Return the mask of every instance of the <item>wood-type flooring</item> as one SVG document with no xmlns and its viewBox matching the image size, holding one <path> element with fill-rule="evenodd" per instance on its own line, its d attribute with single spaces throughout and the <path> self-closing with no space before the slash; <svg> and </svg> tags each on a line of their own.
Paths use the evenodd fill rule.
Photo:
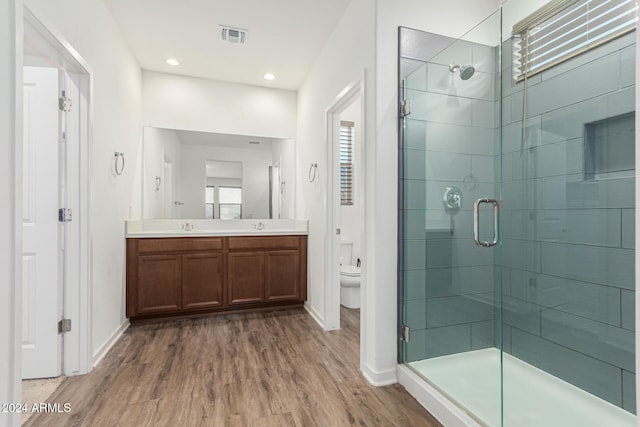
<svg viewBox="0 0 640 427">
<path fill-rule="evenodd" d="M 372 388 L 359 372 L 359 310 L 341 309 L 342 327 L 339 331 L 324 332 L 304 309 L 297 309 L 226 315 L 168 321 L 131 326 L 92 372 L 86 375 L 67 378 L 50 398 L 49 403 L 70 404 L 70 413 L 34 413 L 25 426 L 154 426 L 180 427 L 201 426 L 275 426 L 334 427 L 354 425 L 363 426 L 441 426 L 438 422 L 399 385 Z"/>
</svg>

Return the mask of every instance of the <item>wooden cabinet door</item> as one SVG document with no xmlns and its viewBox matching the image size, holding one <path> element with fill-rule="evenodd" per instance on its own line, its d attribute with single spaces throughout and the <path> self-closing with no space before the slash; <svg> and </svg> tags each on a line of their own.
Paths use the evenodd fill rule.
<svg viewBox="0 0 640 427">
<path fill-rule="evenodd" d="M 221 306 L 223 301 L 223 260 L 224 258 L 222 253 L 195 253 L 195 254 L 182 254 L 182 309 L 196 309 Z"/>
<path fill-rule="evenodd" d="M 138 257 L 137 308 L 137 314 L 160 312 L 175 311 L 181 309 L 181 256 L 174 254 L 169 254 L 165 255 L 142 255 Z"/>
<path fill-rule="evenodd" d="M 300 253 L 296 250 L 287 250 L 285 251 L 270 251 L 265 253 L 265 299 L 268 301 L 291 300 L 298 300 L 300 297 L 300 285 L 299 281 L 300 273 Z"/>
<path fill-rule="evenodd" d="M 228 265 L 227 296 L 229 305 L 239 305 L 260 302 L 264 301 L 264 252 L 230 252 L 227 259 Z"/>
</svg>

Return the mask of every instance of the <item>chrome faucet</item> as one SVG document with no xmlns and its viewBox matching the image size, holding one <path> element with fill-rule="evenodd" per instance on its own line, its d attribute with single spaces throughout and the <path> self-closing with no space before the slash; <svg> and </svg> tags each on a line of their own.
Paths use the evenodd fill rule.
<svg viewBox="0 0 640 427">
<path fill-rule="evenodd" d="M 186 222 L 180 226 L 183 231 L 194 231 L 195 229 L 195 225 L 191 223 Z"/>
<path fill-rule="evenodd" d="M 265 228 L 266 224 L 262 222 L 257 222 L 259 223 L 254 224 L 254 226 L 253 226 L 255 230 L 263 230 Z"/>
</svg>

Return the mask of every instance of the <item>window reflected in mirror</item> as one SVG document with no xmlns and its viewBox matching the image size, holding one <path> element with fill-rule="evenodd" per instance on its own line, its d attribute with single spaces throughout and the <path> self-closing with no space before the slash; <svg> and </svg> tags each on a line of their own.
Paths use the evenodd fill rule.
<svg viewBox="0 0 640 427">
<path fill-rule="evenodd" d="M 219 209 L 220 219 L 242 219 L 242 188 L 224 187 L 218 187 L 219 203 Z"/>
<path fill-rule="evenodd" d="M 214 214 L 214 191 L 215 187 L 213 186 L 207 186 L 205 190 L 206 191 L 205 196 L 205 218 L 208 219 L 214 219 L 213 212 Z"/>
<path fill-rule="evenodd" d="M 205 201 L 205 217 L 208 219 L 242 219 L 242 208 L 243 166 L 242 162 L 213 160 L 207 160 L 205 163 L 206 172 Z"/>
</svg>

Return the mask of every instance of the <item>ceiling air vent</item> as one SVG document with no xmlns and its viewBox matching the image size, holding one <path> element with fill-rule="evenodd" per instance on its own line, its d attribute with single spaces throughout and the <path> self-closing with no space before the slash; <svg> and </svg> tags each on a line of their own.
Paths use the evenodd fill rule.
<svg viewBox="0 0 640 427">
<path fill-rule="evenodd" d="M 233 44 L 238 44 L 242 45 L 245 44 L 248 31 L 246 30 L 220 25 L 221 33 L 221 37 L 222 41 Z"/>
</svg>

